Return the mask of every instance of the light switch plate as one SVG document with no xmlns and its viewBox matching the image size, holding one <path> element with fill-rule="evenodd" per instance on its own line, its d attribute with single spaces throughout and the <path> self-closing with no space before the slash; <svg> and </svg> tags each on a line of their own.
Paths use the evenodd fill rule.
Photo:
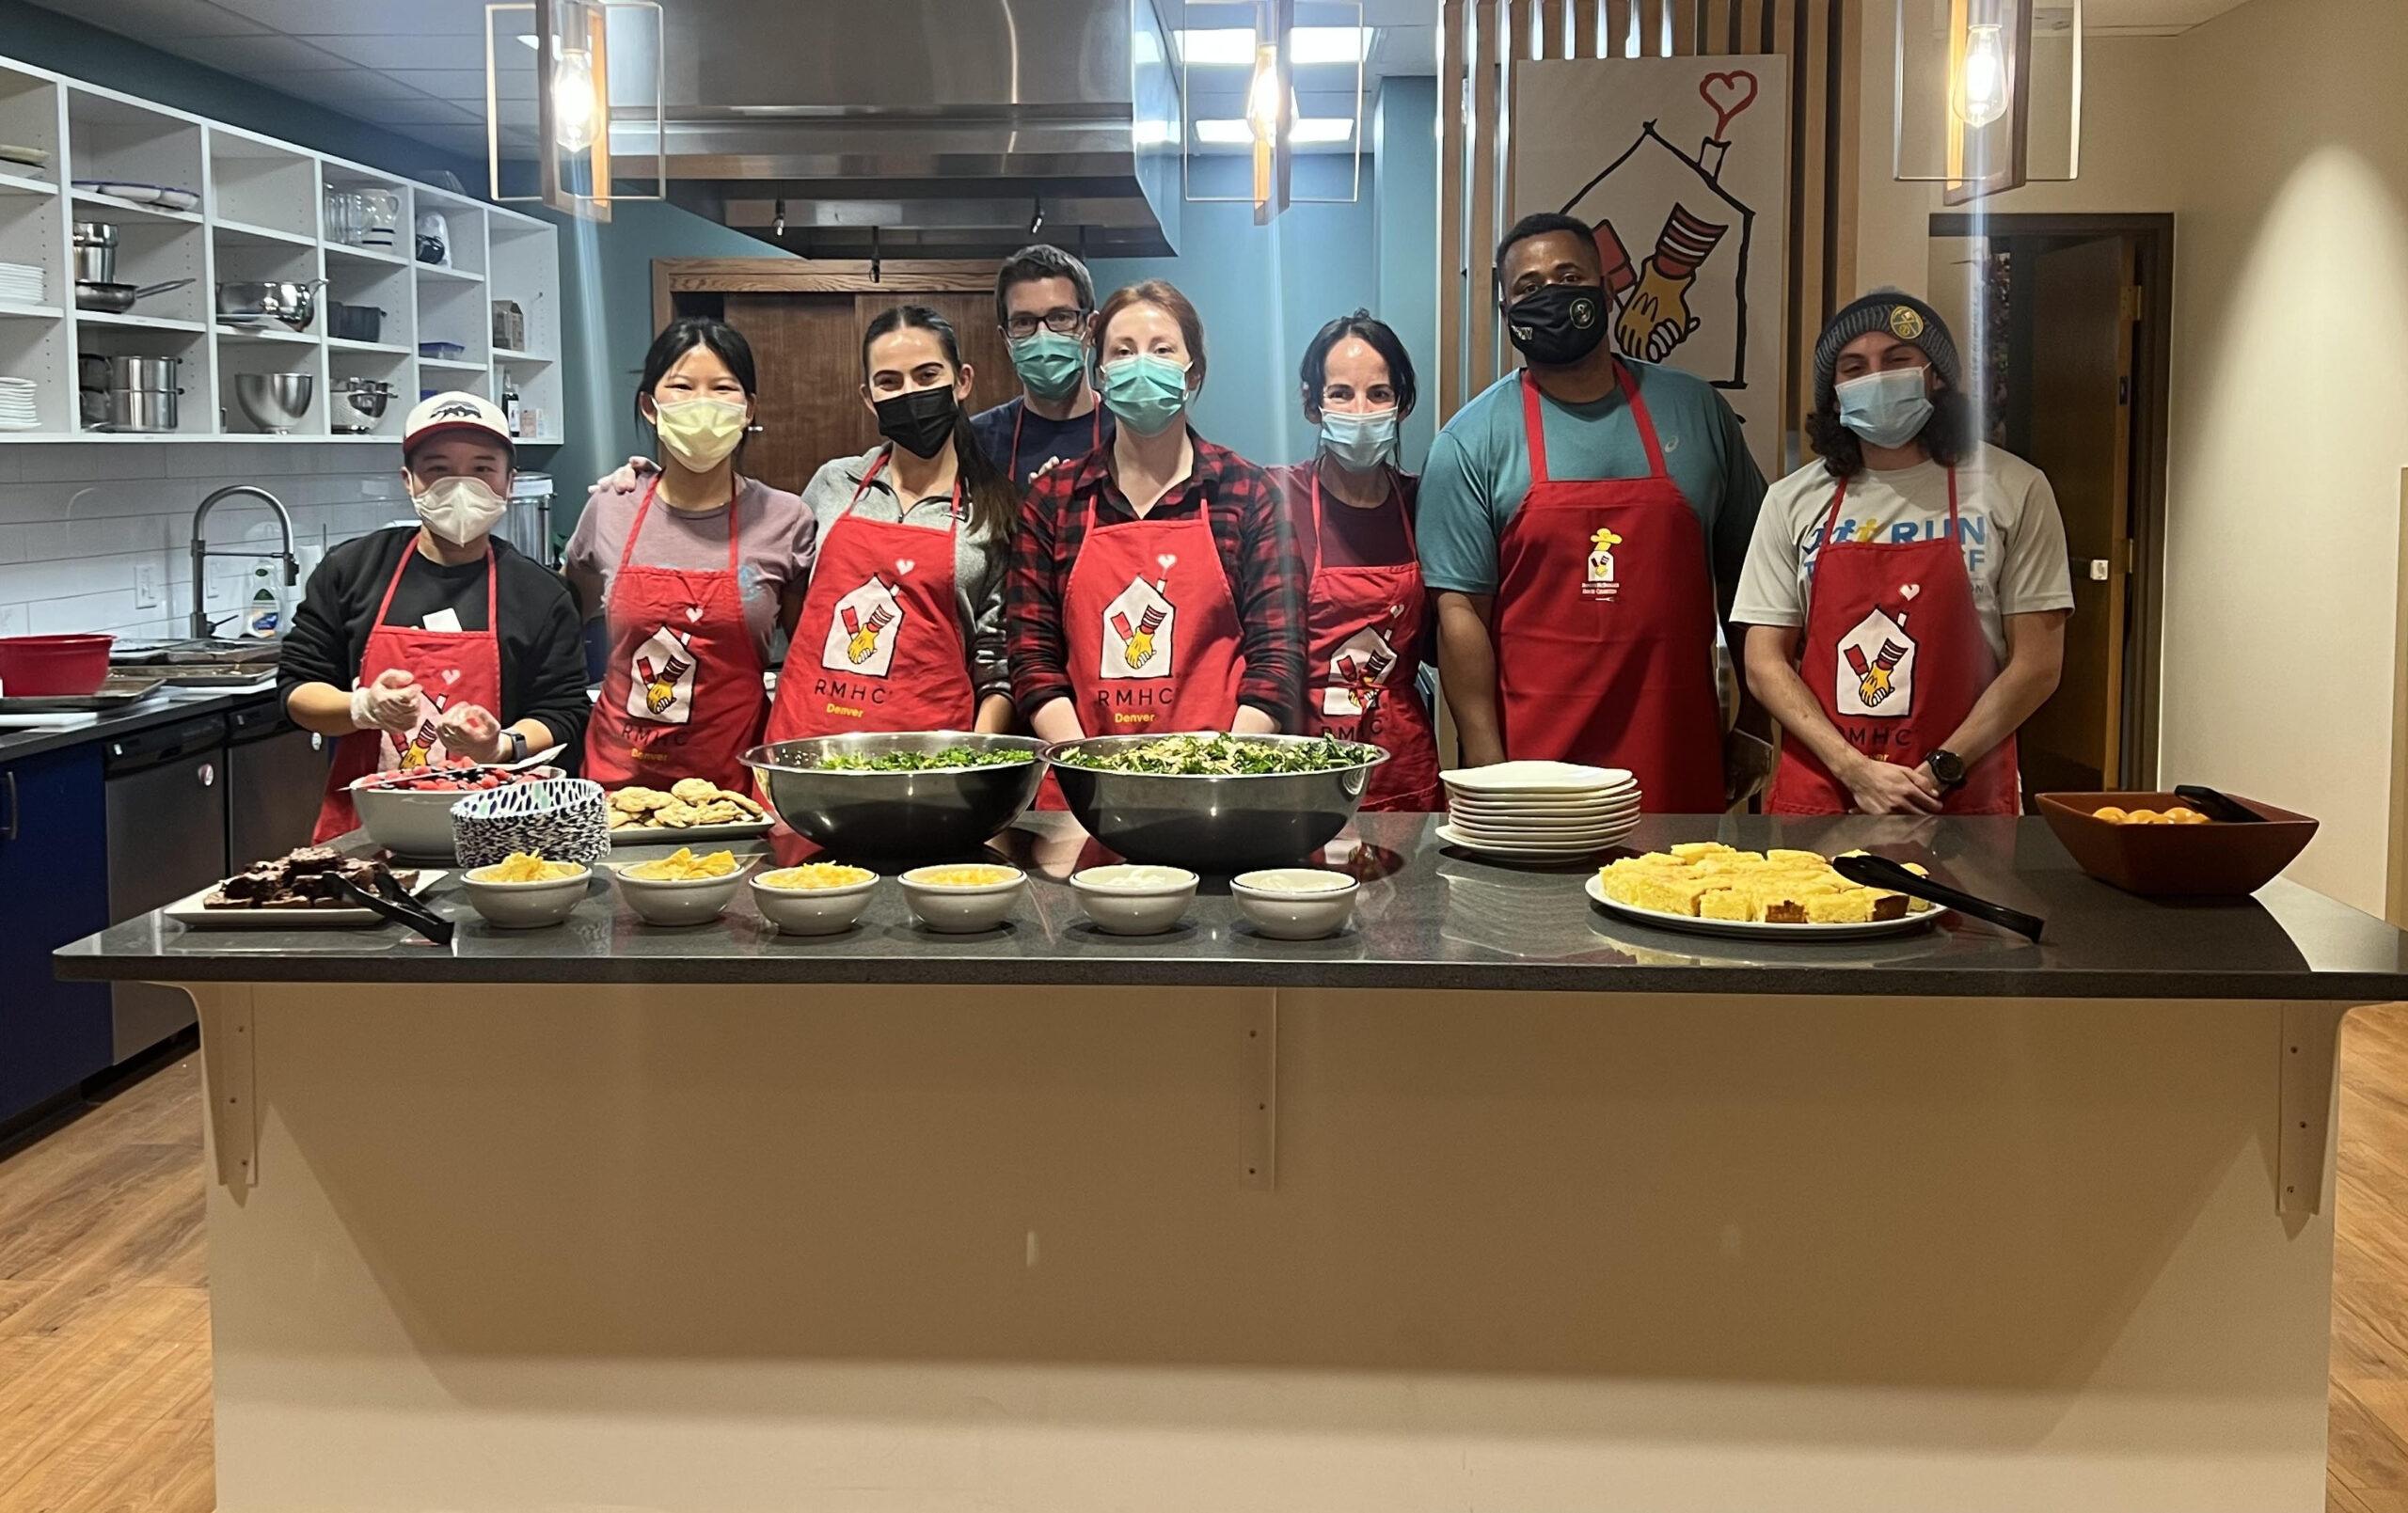
<svg viewBox="0 0 2408 1513">
<path fill-rule="evenodd" d="M 142 562 L 136 564 L 135 570 L 135 599 L 136 608 L 158 608 L 162 602 L 161 575 L 157 563 Z"/>
</svg>

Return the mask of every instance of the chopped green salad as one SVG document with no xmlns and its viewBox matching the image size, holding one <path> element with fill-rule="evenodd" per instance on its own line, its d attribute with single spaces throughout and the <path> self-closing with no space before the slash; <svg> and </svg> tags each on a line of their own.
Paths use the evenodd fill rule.
<svg viewBox="0 0 2408 1513">
<path fill-rule="evenodd" d="M 821 770 L 882 772 L 944 770 L 1026 764 L 1034 759 L 1028 751 L 1006 749 L 980 749 L 963 747 L 953 747 L 932 751 L 897 751 L 873 756 L 841 753 L 822 757 L 816 765 Z"/>
<path fill-rule="evenodd" d="M 1274 742 L 1223 734 L 1169 736 L 1136 746 L 1106 750 L 1074 750 L 1058 759 L 1067 764 L 1106 771 L 1165 776 L 1213 776 L 1309 773 L 1361 765 L 1378 759 L 1378 748 L 1323 737 L 1303 742 Z"/>
</svg>

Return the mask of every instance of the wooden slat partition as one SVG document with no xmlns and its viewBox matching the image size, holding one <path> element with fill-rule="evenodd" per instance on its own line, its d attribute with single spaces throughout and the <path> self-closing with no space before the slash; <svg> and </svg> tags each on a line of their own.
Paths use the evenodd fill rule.
<svg viewBox="0 0 2408 1513">
<path fill-rule="evenodd" d="M 1495 312 L 1492 250 L 1511 212 L 1511 61 L 1532 57 L 1656 56 L 1671 55 L 1719 56 L 1778 53 L 1791 59 L 1790 186 L 1784 295 L 1784 413 L 1794 426 L 1811 402 L 1811 349 L 1824 321 L 1853 294 L 1858 76 L 1864 0 L 1445 0 L 1443 7 L 1441 261 L 1439 400 L 1443 418 L 1498 376 L 1512 357 L 1500 339 Z"/>
</svg>

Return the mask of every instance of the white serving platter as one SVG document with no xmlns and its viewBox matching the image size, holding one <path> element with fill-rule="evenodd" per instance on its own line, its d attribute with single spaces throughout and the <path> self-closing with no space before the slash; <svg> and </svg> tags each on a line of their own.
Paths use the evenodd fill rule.
<svg viewBox="0 0 2408 1513">
<path fill-rule="evenodd" d="M 1592 902 L 1616 916 L 1658 928 L 1717 938 L 1794 941 L 1847 940 L 1900 935 L 1928 928 L 1954 911 L 1937 907 L 1893 920 L 1846 923 L 1787 923 L 1715 920 L 1642 908 L 1610 900 L 1604 891 L 1601 877 L 1592 875 L 1586 881 L 1584 890 Z"/>
<path fill-rule="evenodd" d="M 270 908 L 210 909 L 203 906 L 200 900 L 222 886 L 222 882 L 198 890 L 163 908 L 162 915 L 194 929 L 254 929 L 376 928 L 391 922 L 372 909 L 355 906 L 331 908 Z M 448 873 L 441 870 L 421 870 L 408 890 L 415 896 L 420 897 Z"/>
<path fill-rule="evenodd" d="M 772 827 L 771 820 L 764 818 L 752 820 L 679 827 L 660 826 L 628 826 L 610 829 L 610 840 L 613 847 L 631 845 L 693 846 L 707 843 L 756 838 L 768 834 Z"/>
</svg>

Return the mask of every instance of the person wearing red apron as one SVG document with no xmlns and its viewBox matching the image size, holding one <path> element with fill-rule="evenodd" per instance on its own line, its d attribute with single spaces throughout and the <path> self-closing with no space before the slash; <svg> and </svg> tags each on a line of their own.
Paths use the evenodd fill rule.
<svg viewBox="0 0 2408 1513">
<path fill-rule="evenodd" d="M 957 481 L 945 529 L 865 518 L 854 507 L 890 460 L 881 452 L 854 490 L 852 503 L 825 534 L 767 731 L 770 743 L 863 732 L 972 730 L 978 703 L 957 611 L 955 539 L 958 529 L 960 486 Z"/>
<path fill-rule="evenodd" d="M 601 688 L 588 729 L 583 775 L 610 790 L 632 783 L 665 790 L 677 780 L 692 777 L 741 792 L 750 782 L 740 757 L 759 741 L 767 705 L 762 663 L 746 618 L 739 577 L 740 526 L 737 492 L 730 488 L 727 563 L 722 570 L 698 571 L 649 565 L 637 560 L 637 545 L 659 488 L 657 473 L 648 481 L 607 591 L 605 617 L 610 645 Z"/>
<path fill-rule="evenodd" d="M 1085 545 L 1071 569 L 1063 601 L 1071 681 L 1080 722 L 1089 735 L 1133 735 L 1228 731 L 1236 719 L 1244 666 L 1238 615 L 1220 559 L 1208 504 L 1195 516 L 1164 520 L 1145 518 L 1105 524 L 1090 513 Z"/>
<path fill-rule="evenodd" d="M 1848 746 L 1868 758 L 1910 769 L 1923 764 L 1963 722 L 2000 670 L 1980 621 L 1962 551 L 1956 469 L 1948 468 L 1949 517 L 1944 537 L 1892 544 L 1834 538 L 1848 490 L 1846 480 L 1835 488 L 1814 562 L 1799 672 L 1824 715 Z M 1854 807 L 1851 793 L 1801 741 L 1784 741 L 1766 812 L 1809 815 L 1846 812 Z M 1967 767 L 1963 780 L 1943 796 L 1943 813 L 2014 814 L 2020 808 L 2016 741 L 2012 733 Z"/>
<path fill-rule="evenodd" d="M 1509 758 L 1582 762 L 1631 770 L 1651 813 L 1714 813 L 1725 808 L 1721 719 L 1714 667 L 1716 608 L 1703 530 L 1687 498 L 1671 478 L 1648 408 L 1627 368 L 1616 360 L 1613 374 L 1645 448 L 1649 472 L 1645 478 L 1578 481 L 1549 476 L 1540 389 L 1526 373 L 1521 385 L 1531 482 L 1499 540 L 1495 620 L 1498 721 Z"/>
</svg>

